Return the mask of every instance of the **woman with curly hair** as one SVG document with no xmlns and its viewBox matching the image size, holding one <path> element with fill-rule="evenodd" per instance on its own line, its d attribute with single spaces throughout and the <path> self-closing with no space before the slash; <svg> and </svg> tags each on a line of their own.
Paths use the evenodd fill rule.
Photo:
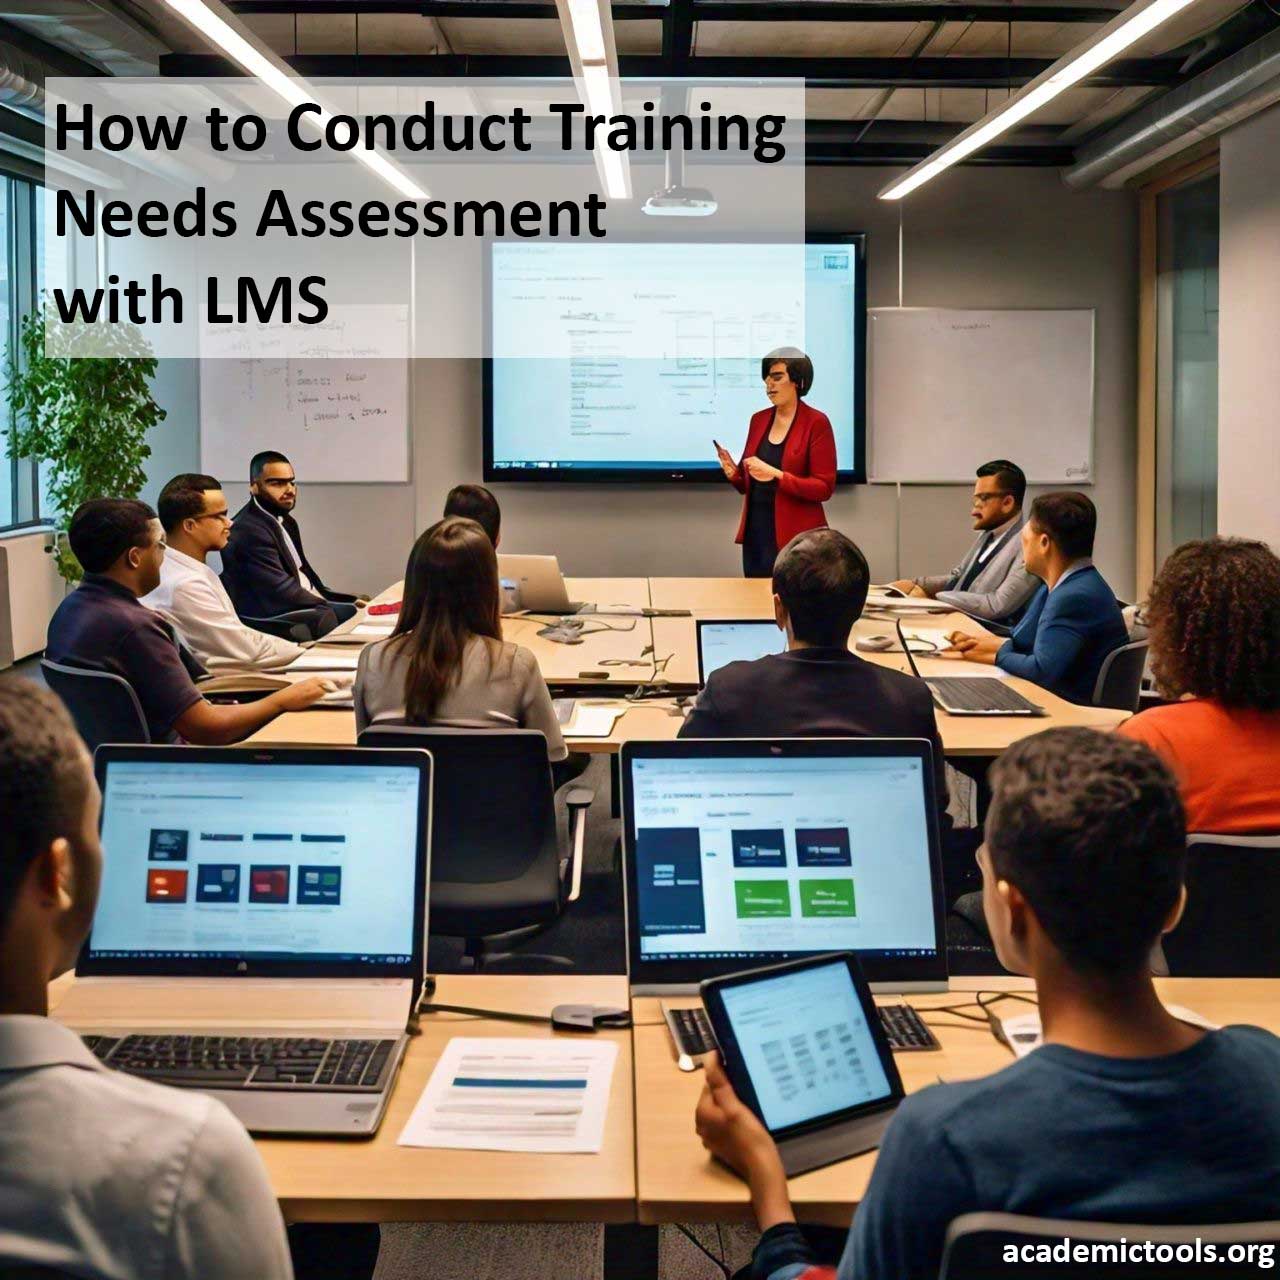
<svg viewBox="0 0 1280 1280">
<path fill-rule="evenodd" d="M 1169 557 L 1152 589 L 1147 612 L 1153 673 L 1160 693 L 1171 704 L 1146 711 L 1126 723 L 1119 732 L 1146 743 L 1167 761 L 1180 782 L 1189 830 L 1220 833 L 1280 832 L 1280 559 L 1262 542 L 1223 538 L 1186 542 Z"/>
</svg>

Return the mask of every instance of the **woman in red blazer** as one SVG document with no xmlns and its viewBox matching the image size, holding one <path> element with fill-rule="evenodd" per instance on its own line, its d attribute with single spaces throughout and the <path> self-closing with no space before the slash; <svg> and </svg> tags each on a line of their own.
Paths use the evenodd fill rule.
<svg viewBox="0 0 1280 1280">
<path fill-rule="evenodd" d="M 779 348 L 762 359 L 762 375 L 772 407 L 753 414 L 740 464 L 717 442 L 717 455 L 728 481 L 744 496 L 743 512 L 736 538 L 743 549 L 743 569 L 745 577 L 770 577 L 779 550 L 797 534 L 827 524 L 821 504 L 834 492 L 837 468 L 834 435 L 828 417 L 801 400 L 813 383 L 813 366 L 807 355 L 795 348 Z"/>
</svg>

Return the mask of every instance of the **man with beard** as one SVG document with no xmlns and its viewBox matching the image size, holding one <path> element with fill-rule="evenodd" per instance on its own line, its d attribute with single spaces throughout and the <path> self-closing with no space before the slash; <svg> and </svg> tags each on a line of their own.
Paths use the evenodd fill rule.
<svg viewBox="0 0 1280 1280">
<path fill-rule="evenodd" d="M 298 502 L 297 482 L 291 462 L 280 452 L 264 451 L 254 455 L 250 465 L 250 500 L 234 518 L 228 542 L 222 552 L 222 582 L 240 617 L 266 618 L 297 610 L 317 610 L 312 626 L 317 637 L 328 633 L 341 622 L 351 618 L 368 597 L 345 594 L 328 588 L 305 556 L 297 522 L 292 514 Z"/>
</svg>

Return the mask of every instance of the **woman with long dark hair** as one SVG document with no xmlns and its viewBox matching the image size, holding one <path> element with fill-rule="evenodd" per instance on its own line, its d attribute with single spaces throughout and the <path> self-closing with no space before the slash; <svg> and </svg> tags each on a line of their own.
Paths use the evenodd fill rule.
<svg viewBox="0 0 1280 1280">
<path fill-rule="evenodd" d="M 458 728 L 488 729 L 521 727 L 541 730 L 547 738 L 549 760 L 562 761 L 568 755 L 549 693 L 534 657 L 527 649 L 501 639 L 499 578 L 493 544 L 479 524 L 467 518 L 448 517 L 431 526 L 417 539 L 408 561 L 402 607 L 392 636 L 365 647 L 361 654 L 354 689 L 357 729 L 390 721 Z"/>
</svg>

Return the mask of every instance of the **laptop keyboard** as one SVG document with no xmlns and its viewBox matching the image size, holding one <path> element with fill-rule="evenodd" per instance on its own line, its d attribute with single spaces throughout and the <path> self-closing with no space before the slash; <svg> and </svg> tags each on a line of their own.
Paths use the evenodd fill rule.
<svg viewBox="0 0 1280 1280">
<path fill-rule="evenodd" d="M 946 706 L 966 710 L 993 710 L 1020 714 L 1039 713 L 1039 708 L 999 679 L 984 677 L 930 677 L 927 682 Z"/>
<path fill-rule="evenodd" d="M 270 1089 L 377 1092 L 382 1087 L 397 1040 L 376 1040 L 135 1034 L 118 1037 L 87 1035 L 82 1038 L 96 1057 L 114 1069 L 157 1082 L 186 1087 L 230 1089 Z"/>
<path fill-rule="evenodd" d="M 878 1006 L 878 1013 L 890 1047 L 893 1051 L 933 1050 L 942 1048 L 940 1043 L 913 1007 L 905 1004 Z M 668 1024 L 679 1051 L 694 1057 L 715 1051 L 717 1044 L 705 1009 L 692 1007 L 665 1010 Z"/>
</svg>

